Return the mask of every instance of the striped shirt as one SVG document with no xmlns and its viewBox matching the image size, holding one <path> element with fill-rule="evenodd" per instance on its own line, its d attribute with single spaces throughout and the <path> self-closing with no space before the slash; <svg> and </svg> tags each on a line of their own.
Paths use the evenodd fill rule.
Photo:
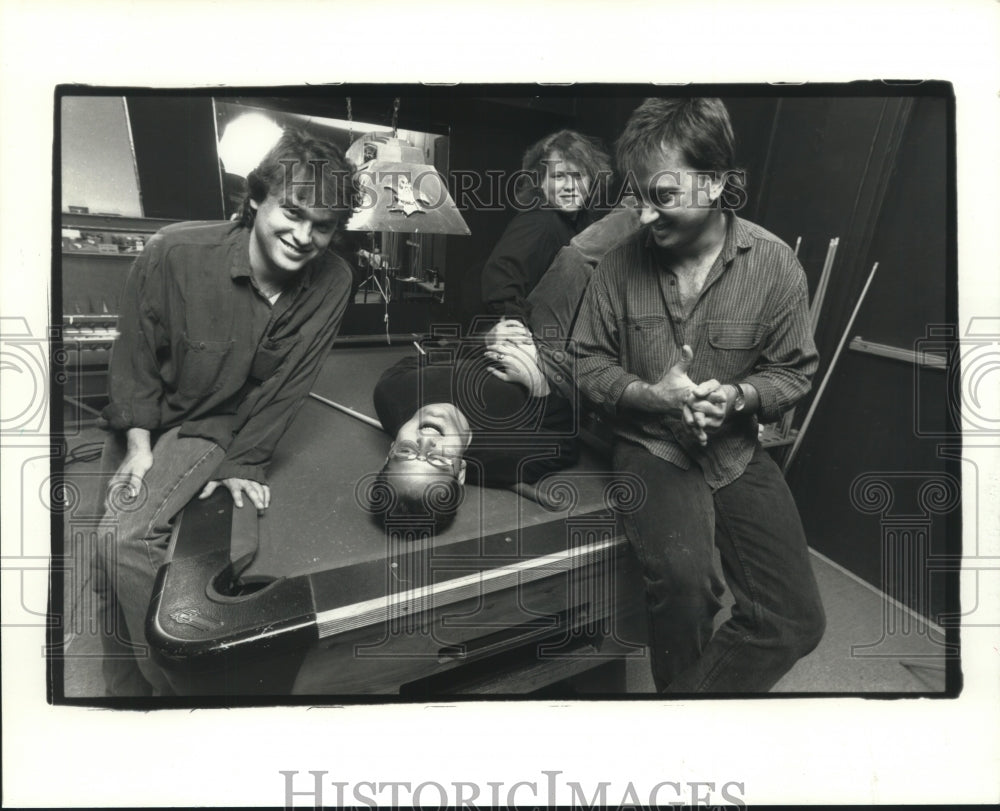
<svg viewBox="0 0 1000 811">
<path fill-rule="evenodd" d="M 697 462 L 713 490 L 731 483 L 743 473 L 757 445 L 757 421 L 774 422 L 810 390 L 810 380 L 819 365 L 808 314 L 808 291 L 804 273 L 790 247 L 762 228 L 728 213 L 725 243 L 693 305 L 682 307 L 677 276 L 658 262 L 656 248 L 646 228 L 608 254 L 598 266 L 583 302 L 573 334 L 577 381 L 584 395 L 610 415 L 616 436 L 643 446 L 653 454 L 686 469 Z M 691 345 L 695 355 L 688 374 L 696 384 L 714 378 L 721 383 L 749 383 L 760 393 L 760 406 L 756 416 L 733 415 L 703 448 L 686 432 L 679 419 L 617 407 L 623 392 L 632 381 L 657 382 L 680 358 L 683 344 Z"/>
</svg>

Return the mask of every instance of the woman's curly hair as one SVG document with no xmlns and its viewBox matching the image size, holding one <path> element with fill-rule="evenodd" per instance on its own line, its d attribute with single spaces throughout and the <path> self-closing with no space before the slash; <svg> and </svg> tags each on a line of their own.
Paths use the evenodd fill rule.
<svg viewBox="0 0 1000 811">
<path fill-rule="evenodd" d="M 541 139 L 528 148 L 523 157 L 520 175 L 514 191 L 519 203 L 527 204 L 540 198 L 542 185 L 546 179 L 549 163 L 557 159 L 574 164 L 588 179 L 587 207 L 592 201 L 605 199 L 607 186 L 611 178 L 610 158 L 599 139 L 570 130 L 560 130 Z"/>
</svg>

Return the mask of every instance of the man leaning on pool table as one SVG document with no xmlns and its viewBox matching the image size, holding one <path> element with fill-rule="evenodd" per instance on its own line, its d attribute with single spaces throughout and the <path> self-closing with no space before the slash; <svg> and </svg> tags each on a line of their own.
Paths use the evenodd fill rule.
<svg viewBox="0 0 1000 811">
<path fill-rule="evenodd" d="M 249 191 L 237 221 L 184 223 L 168 226 L 153 237 L 129 273 L 122 298 L 118 337 L 113 348 L 110 369 L 110 403 L 102 413 L 110 430 L 102 457 L 102 474 L 109 476 L 94 581 L 103 623 L 104 673 L 108 695 L 168 695 L 170 686 L 146 653 L 144 623 L 157 570 L 165 559 L 174 518 L 193 497 L 207 498 L 220 484 L 229 490 L 238 508 L 247 502 L 264 511 L 271 500 L 265 472 L 273 450 L 310 389 L 339 328 L 352 288 L 352 270 L 331 247 L 337 232 L 345 226 L 357 197 L 353 168 L 338 147 L 292 130 L 286 131 L 247 179 Z"/>
</svg>

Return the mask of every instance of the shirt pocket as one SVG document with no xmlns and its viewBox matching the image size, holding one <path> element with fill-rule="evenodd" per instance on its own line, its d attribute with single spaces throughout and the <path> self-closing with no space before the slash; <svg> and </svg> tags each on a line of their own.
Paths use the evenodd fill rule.
<svg viewBox="0 0 1000 811">
<path fill-rule="evenodd" d="M 233 345 L 233 341 L 203 341 L 190 339 L 185 335 L 181 342 L 183 354 L 179 368 L 177 389 L 180 393 L 194 400 L 202 399 L 205 395 L 215 393 L 223 387 L 225 381 L 223 372 L 225 363 Z"/>
<path fill-rule="evenodd" d="M 250 377 L 259 381 L 263 381 L 271 377 L 292 352 L 299 341 L 301 337 L 298 333 L 277 339 L 265 338 L 260 342 L 251 364 Z"/>
<path fill-rule="evenodd" d="M 760 347 L 765 329 L 765 324 L 757 322 L 720 321 L 709 321 L 707 324 L 708 340 L 717 361 L 717 372 L 713 371 L 713 376 L 724 382 L 742 379 L 751 372 L 760 354 Z"/>
<path fill-rule="evenodd" d="M 625 351 L 624 368 L 649 382 L 654 382 L 659 379 L 667 368 L 670 357 L 675 353 L 673 349 L 674 343 L 669 319 L 665 316 L 651 315 L 645 316 L 626 317 L 620 322 L 621 343 Z"/>
</svg>

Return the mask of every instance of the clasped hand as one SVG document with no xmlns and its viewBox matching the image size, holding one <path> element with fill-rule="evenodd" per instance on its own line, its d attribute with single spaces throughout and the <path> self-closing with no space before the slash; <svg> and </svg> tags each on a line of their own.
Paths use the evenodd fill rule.
<svg viewBox="0 0 1000 811">
<path fill-rule="evenodd" d="M 696 385 L 687 373 L 693 360 L 693 350 L 684 344 L 680 361 L 671 367 L 652 388 L 654 393 L 661 398 L 667 414 L 674 417 L 680 417 L 681 423 L 692 437 L 703 447 L 707 444 L 709 435 L 719 430 L 731 411 L 732 403 L 730 387 L 721 385 L 715 378 Z"/>
<path fill-rule="evenodd" d="M 532 396 L 540 397 L 550 393 L 548 383 L 539 366 L 536 347 L 530 330 L 517 320 L 502 319 L 485 335 L 486 347 L 485 356 L 496 364 L 488 369 L 492 374 L 505 382 L 515 382 L 525 386 Z"/>
</svg>

